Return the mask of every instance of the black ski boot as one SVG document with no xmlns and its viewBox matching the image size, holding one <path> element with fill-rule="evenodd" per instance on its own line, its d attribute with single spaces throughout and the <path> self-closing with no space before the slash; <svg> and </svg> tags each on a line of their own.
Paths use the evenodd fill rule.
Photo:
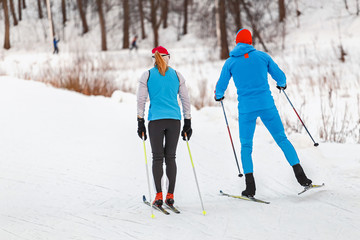
<svg viewBox="0 0 360 240">
<path fill-rule="evenodd" d="M 156 196 L 152 204 L 153 205 L 157 205 L 155 206 L 161 207 L 163 203 L 162 196 L 162 192 L 158 192 L 156 195 Z"/>
<path fill-rule="evenodd" d="M 253 173 L 247 173 L 249 174 L 245 174 L 246 189 L 242 192 L 242 196 L 251 197 L 253 197 L 255 194 L 256 189 L 255 185 L 254 176 L 253 178 Z"/>
<path fill-rule="evenodd" d="M 165 203 L 170 206 L 173 206 L 174 202 L 174 194 L 170 193 L 167 193 L 167 194 L 166 198 Z"/>
<path fill-rule="evenodd" d="M 303 169 L 300 164 L 295 164 L 297 165 L 292 166 L 296 177 L 298 182 L 300 185 L 305 187 L 311 185 L 312 181 L 309 179 L 308 179 L 303 170 Z"/>
</svg>

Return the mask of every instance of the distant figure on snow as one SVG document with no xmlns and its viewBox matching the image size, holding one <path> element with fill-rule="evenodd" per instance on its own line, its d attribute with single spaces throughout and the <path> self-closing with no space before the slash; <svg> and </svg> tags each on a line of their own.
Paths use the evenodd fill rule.
<svg viewBox="0 0 360 240">
<path fill-rule="evenodd" d="M 163 198 L 161 181 L 163 174 L 163 163 L 165 158 L 166 171 L 166 175 L 168 179 L 168 188 L 165 203 L 170 206 L 174 204 L 174 190 L 175 186 L 177 169 L 176 162 L 176 152 L 180 131 L 181 121 L 181 113 L 177 98 L 179 96 L 181 100 L 184 120 L 184 124 L 181 135 L 185 141 L 185 133 L 189 141 L 192 134 L 191 122 L 190 101 L 189 96 L 184 77 L 174 69 L 168 66 L 168 62 L 170 58 L 168 51 L 164 47 L 160 46 L 152 50 L 153 57 L 155 61 L 154 67 L 149 70 L 144 72 L 139 81 L 137 96 L 137 107 L 138 135 L 141 139 L 144 135 L 144 141 L 147 138 L 144 117 L 145 106 L 148 96 L 150 97 L 150 106 L 148 114 L 148 129 L 153 159 L 152 170 L 157 194 L 153 204 L 159 206 L 163 205 Z"/>
<path fill-rule="evenodd" d="M 61 40 L 57 40 L 55 36 L 53 40 L 54 50 L 53 54 L 56 54 L 54 53 L 58 54 L 59 53 L 58 44 L 58 42 Z"/>
<path fill-rule="evenodd" d="M 299 160 L 297 153 L 285 134 L 284 128 L 282 123 L 271 93 L 267 77 L 268 72 L 276 82 L 278 89 L 286 89 L 286 77 L 283 72 L 267 53 L 256 50 L 252 45 L 252 39 L 251 32 L 246 29 L 240 29 L 237 34 L 236 39 L 236 46 L 230 53 L 230 57 L 226 60 L 217 83 L 215 93 L 215 101 L 222 101 L 230 79 L 232 77 L 237 89 L 238 99 L 238 114 L 239 128 L 241 147 L 241 158 L 243 169 L 245 176 L 246 188 L 242 193 L 243 196 L 251 197 L 255 195 L 256 188 L 253 173 L 252 149 L 254 133 L 256 125 L 256 120 L 259 116 L 265 126 L 271 134 L 278 146 L 280 147 L 289 163 L 293 168 L 298 183 L 303 186 L 309 186 L 312 182 L 305 174 Z"/>
<path fill-rule="evenodd" d="M 134 47 L 137 51 L 138 48 L 137 44 L 137 40 L 138 36 L 136 35 L 133 39 L 131 43 L 130 50 L 131 51 Z"/>
</svg>

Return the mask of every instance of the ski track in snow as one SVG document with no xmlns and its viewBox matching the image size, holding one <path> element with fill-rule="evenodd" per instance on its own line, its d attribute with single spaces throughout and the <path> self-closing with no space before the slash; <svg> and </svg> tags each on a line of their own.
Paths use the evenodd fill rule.
<svg viewBox="0 0 360 240">
<path fill-rule="evenodd" d="M 142 141 L 136 136 L 136 97 L 130 97 L 125 104 L 100 97 L 88 97 L 75 93 L 52 88 L 38 83 L 10 78 L 0 77 L 0 111 L 2 115 L 0 122 L 1 131 L 0 142 L 0 238 L 8 240 L 79 239 L 225 239 L 358 239 L 360 235 L 360 199 L 359 195 L 360 185 L 355 173 L 359 173 L 359 159 L 352 155 L 360 150 L 359 145 L 320 144 L 319 148 L 306 147 L 297 150 L 309 177 L 316 183 L 326 182 L 324 188 L 309 191 L 300 196 L 296 194 L 303 189 L 297 183 L 284 157 L 261 124 L 257 127 L 254 144 L 255 179 L 257 184 L 257 197 L 272 202 L 269 206 L 220 196 L 219 190 L 238 195 L 244 188 L 244 178 L 239 178 L 221 109 L 216 107 L 193 112 L 193 124 L 194 134 L 189 142 L 207 215 L 203 216 L 186 144 L 180 139 L 177 153 L 178 175 L 175 195 L 181 214 L 170 213 L 169 217 L 154 210 L 155 219 L 151 219 L 151 209 L 142 203 L 142 194 L 148 197 Z M 240 148 L 235 119 L 230 119 L 231 130 L 240 162 Z M 149 166 L 151 170 L 151 148 L 146 140 Z M 339 150 L 343 153 L 342 163 L 337 159 Z"/>
</svg>

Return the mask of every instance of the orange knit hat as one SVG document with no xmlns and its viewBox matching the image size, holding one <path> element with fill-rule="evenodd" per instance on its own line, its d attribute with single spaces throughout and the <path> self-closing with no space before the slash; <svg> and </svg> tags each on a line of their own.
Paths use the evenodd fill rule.
<svg viewBox="0 0 360 240">
<path fill-rule="evenodd" d="M 241 43 L 250 44 L 251 46 L 252 42 L 252 36 L 250 31 L 246 29 L 243 28 L 241 29 L 237 32 L 236 39 L 236 44 Z"/>
</svg>

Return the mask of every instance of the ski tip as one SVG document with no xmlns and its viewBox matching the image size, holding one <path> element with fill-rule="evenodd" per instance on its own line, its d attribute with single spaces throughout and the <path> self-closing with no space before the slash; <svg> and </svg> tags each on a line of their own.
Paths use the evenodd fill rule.
<svg viewBox="0 0 360 240">
<path fill-rule="evenodd" d="M 222 192 L 224 191 L 220 190 L 220 194 L 224 193 Z"/>
<path fill-rule="evenodd" d="M 154 213 L 153 215 L 152 213 L 151 218 L 154 219 L 155 217 Z"/>
<path fill-rule="evenodd" d="M 208 213 L 204 210 L 203 213 L 204 216 Z"/>
<path fill-rule="evenodd" d="M 144 194 L 143 197 L 143 201 L 146 201 L 146 198 Z"/>
</svg>

